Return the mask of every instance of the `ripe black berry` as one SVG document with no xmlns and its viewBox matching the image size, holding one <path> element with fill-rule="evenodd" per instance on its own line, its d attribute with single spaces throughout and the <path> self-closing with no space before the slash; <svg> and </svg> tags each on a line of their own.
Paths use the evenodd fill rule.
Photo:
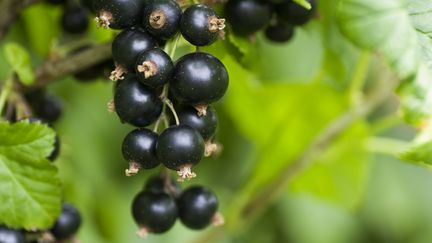
<svg viewBox="0 0 432 243">
<path fill-rule="evenodd" d="M 218 37 L 225 26 L 225 19 L 219 19 L 216 15 L 215 11 L 211 8 L 205 5 L 200 4 L 196 4 L 191 6 L 186 9 L 182 16 L 180 23 L 180 30 L 184 38 L 192 44 L 198 46 L 204 46 L 209 45 L 215 41 Z"/>
<path fill-rule="evenodd" d="M 258 0 L 229 0 L 225 7 L 225 12 L 227 19 L 231 26 L 233 30 L 236 34 L 245 36 L 250 35 L 258 31 L 266 26 L 270 20 L 271 14 L 271 10 L 268 4 Z"/>
<path fill-rule="evenodd" d="M 48 3 L 56 5 L 65 4 L 66 2 L 66 0 L 47 0 Z"/>
<path fill-rule="evenodd" d="M 112 79 L 115 80 L 121 79 L 124 73 L 128 71 L 134 71 L 136 62 L 138 55 L 142 52 L 153 48 L 156 44 L 155 40 L 144 30 L 140 28 L 131 28 L 123 31 L 114 38 L 112 45 L 112 55 L 115 62 L 117 66 L 112 75 Z"/>
<path fill-rule="evenodd" d="M 214 135 L 216 131 L 217 123 L 217 118 L 216 113 L 213 107 L 209 106 L 207 108 L 205 116 L 198 116 L 196 109 L 190 106 L 183 106 L 175 108 L 180 122 L 180 124 L 189 126 L 197 130 L 201 135 L 205 141 L 211 139 Z M 174 118 L 170 115 L 170 123 L 173 124 L 175 123 Z"/>
<path fill-rule="evenodd" d="M 68 33 L 73 34 L 78 34 L 83 33 L 87 30 L 89 22 L 88 20 L 88 16 L 86 10 L 81 7 L 75 6 L 76 7 L 67 8 L 63 14 L 62 19 L 61 21 L 63 30 Z"/>
<path fill-rule="evenodd" d="M 276 11 L 280 19 L 285 21 L 293 25 L 301 25 L 305 24 L 312 18 L 316 11 L 316 1 L 314 0 L 306 0 L 311 4 L 312 8 L 312 9 L 309 10 L 299 5 L 291 0 L 288 0 L 281 4 L 276 6 Z"/>
<path fill-rule="evenodd" d="M 130 163 L 130 168 L 126 171 L 126 175 L 130 176 L 137 173 L 140 168 L 149 169 L 156 167 L 160 164 L 156 156 L 156 145 L 158 137 L 158 134 L 155 133 L 148 129 L 143 128 L 139 128 L 132 131 L 124 138 L 122 146 L 122 152 L 124 159 Z"/>
<path fill-rule="evenodd" d="M 136 72 L 142 83 L 151 87 L 156 88 L 164 85 L 171 79 L 174 67 L 174 65 L 169 55 L 162 50 L 158 48 L 154 48 L 143 52 L 138 56 L 136 64 Z"/>
<path fill-rule="evenodd" d="M 114 97 L 114 102 L 115 110 L 122 121 L 126 122 L 138 127 L 144 127 L 149 125 L 155 121 L 160 115 L 162 111 L 163 103 L 155 92 L 139 82 L 138 78 L 135 76 L 129 76 L 117 86 Z"/>
<path fill-rule="evenodd" d="M 101 27 L 107 28 L 109 27 L 113 29 L 124 29 L 133 26 L 137 24 L 141 21 L 142 14 L 142 10 L 145 1 L 139 0 L 96 0 L 93 5 L 96 12 L 97 16 L 96 20 Z"/>
<path fill-rule="evenodd" d="M 177 171 L 181 179 L 189 179 L 197 176 L 191 170 L 192 166 L 196 165 L 202 159 L 204 152 L 204 141 L 200 134 L 194 129 L 185 125 L 177 125 L 168 128 L 161 133 L 156 148 L 157 156 L 166 167 Z"/>
<path fill-rule="evenodd" d="M 146 233 L 162 233 L 168 231 L 174 224 L 178 216 L 178 212 L 176 204 L 173 198 L 168 195 L 164 193 L 155 193 L 144 191 L 136 195 L 133 201 L 132 208 L 132 214 L 135 221 L 141 228 L 140 233 L 141 237 L 145 237 Z"/>
<path fill-rule="evenodd" d="M 192 229 L 202 229 L 210 225 L 214 219 L 216 215 L 218 207 L 218 201 L 214 193 L 209 190 L 204 188 L 200 186 L 193 186 L 184 191 L 180 196 L 178 200 L 179 217 L 182 223 L 186 226 Z"/>
<path fill-rule="evenodd" d="M 108 78 L 115 65 L 112 59 L 108 59 L 110 60 L 107 60 L 89 67 L 81 71 L 74 74 L 74 78 L 79 82 L 85 83 L 89 83 L 94 81 L 99 78 Z"/>
<path fill-rule="evenodd" d="M 25 237 L 22 231 L 8 228 L 4 226 L 0 226 L 0 242 L 5 243 L 25 243 Z"/>
<path fill-rule="evenodd" d="M 184 56 L 177 61 L 174 70 L 173 78 L 170 86 L 170 90 L 177 100 L 183 103 L 195 106 L 205 106 L 219 100 L 225 93 L 227 89 L 229 80 L 227 70 L 221 61 L 208 53 L 196 52 Z"/>
<path fill-rule="evenodd" d="M 159 176 L 154 176 L 149 179 L 148 180 L 145 185 L 144 190 L 147 191 L 154 193 L 165 193 L 173 195 L 173 194 L 176 195 L 180 193 L 181 189 L 181 187 L 179 183 L 173 178 L 169 176 L 168 179 L 170 181 L 166 182 L 167 178 L 161 175 L 157 175 Z M 167 186 L 168 183 L 168 188 Z"/>
<path fill-rule="evenodd" d="M 55 224 L 50 230 L 50 231 L 56 239 L 60 241 L 68 239 L 75 235 L 79 228 L 81 224 L 81 217 L 79 211 L 73 206 L 69 204 L 65 203 L 62 206 L 62 210 L 61 214 L 57 220 L 56 220 Z"/>
<path fill-rule="evenodd" d="M 26 100 L 27 100 L 32 108 L 35 115 L 42 120 L 47 123 L 53 123 L 57 121 L 60 117 L 62 113 L 63 106 L 61 100 L 57 97 L 49 94 L 43 89 L 39 89 L 29 93 L 25 95 Z"/>
<path fill-rule="evenodd" d="M 281 43 L 289 41 L 293 36 L 294 34 L 294 28 L 292 25 L 285 23 L 278 22 L 274 25 L 269 25 L 265 30 L 265 36 L 271 41 Z"/>
<path fill-rule="evenodd" d="M 173 37 L 178 30 L 182 11 L 180 7 L 175 0 L 152 0 L 145 4 L 147 5 L 144 8 L 143 21 L 143 25 L 147 30 L 151 34 L 159 39 L 165 40 Z"/>
</svg>

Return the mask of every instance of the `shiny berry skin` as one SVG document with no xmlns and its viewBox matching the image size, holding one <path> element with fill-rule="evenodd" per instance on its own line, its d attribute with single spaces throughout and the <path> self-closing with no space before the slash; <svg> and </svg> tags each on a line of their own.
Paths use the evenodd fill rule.
<svg viewBox="0 0 432 243">
<path fill-rule="evenodd" d="M 57 219 L 54 225 L 50 230 L 50 231 L 56 239 L 56 240 L 60 241 L 65 240 L 70 238 L 77 233 L 78 230 L 81 224 L 81 217 L 79 211 L 73 206 L 69 204 L 65 203 L 62 206 L 62 211 L 60 215 Z"/>
<path fill-rule="evenodd" d="M 258 0 L 229 0 L 225 7 L 225 12 L 227 20 L 230 24 L 235 34 L 246 36 L 250 35 L 262 29 L 269 23 L 271 15 L 271 10 L 270 5 L 266 3 Z"/>
<path fill-rule="evenodd" d="M 0 242 L 5 243 L 25 243 L 25 237 L 23 232 L 19 230 L 11 229 L 4 226 L 0 226 Z"/>
<path fill-rule="evenodd" d="M 288 41 L 291 40 L 294 34 L 294 28 L 292 25 L 278 22 L 274 25 L 272 25 L 268 26 L 265 30 L 265 36 L 266 36 L 268 40 L 278 43 L 283 43 Z"/>
<path fill-rule="evenodd" d="M 224 21 L 220 22 L 221 20 L 216 17 L 215 11 L 211 8 L 205 5 L 201 4 L 197 4 L 189 7 L 185 10 L 182 16 L 180 23 L 180 30 L 184 38 L 192 44 L 198 46 L 204 46 L 209 45 L 216 41 L 219 35 L 219 28 L 224 28 Z"/>
<path fill-rule="evenodd" d="M 176 125 L 168 128 L 161 133 L 156 148 L 157 156 L 164 165 L 168 168 L 179 171 L 182 167 L 187 166 L 190 168 L 200 162 L 203 157 L 204 151 L 204 141 L 198 131 L 186 125 Z"/>
<path fill-rule="evenodd" d="M 314 0 L 306 0 L 311 4 L 312 8 L 312 9 L 309 10 L 299 5 L 291 0 L 288 0 L 283 3 L 278 5 L 275 7 L 277 15 L 281 20 L 285 21 L 290 24 L 295 25 L 303 25 L 307 23 L 312 18 L 316 11 L 316 1 Z"/>
<path fill-rule="evenodd" d="M 74 6 L 76 7 L 67 8 L 63 14 L 61 21 L 62 27 L 63 30 L 68 33 L 73 34 L 80 34 L 85 32 L 88 28 L 89 23 L 88 16 L 86 10 L 81 7 L 80 7 Z"/>
<path fill-rule="evenodd" d="M 170 39 L 172 37 L 177 33 L 182 13 L 181 9 L 177 2 L 173 0 L 149 0 L 144 8 L 143 17 L 143 25 L 149 33 L 159 39 L 164 40 Z"/>
<path fill-rule="evenodd" d="M 158 48 L 154 48 L 140 53 L 137 59 L 135 67 L 137 75 L 143 84 L 155 88 L 160 87 L 167 83 L 171 79 L 174 67 L 174 65 L 169 55 L 162 50 Z"/>
<path fill-rule="evenodd" d="M 139 82 L 137 77 L 133 76 L 129 76 L 120 82 L 115 91 L 114 102 L 115 110 L 121 120 L 137 127 L 145 127 L 157 120 L 162 111 L 163 103 L 155 92 Z"/>
<path fill-rule="evenodd" d="M 125 68 L 131 71 L 135 70 L 135 66 L 138 55 L 142 52 L 148 50 L 152 49 L 156 44 L 155 40 L 144 30 L 140 28 L 129 28 L 131 29 L 124 30 L 114 38 L 112 45 L 112 54 L 113 58 L 117 65 L 120 65 Z"/>
<path fill-rule="evenodd" d="M 97 21 L 101 27 L 107 28 L 108 27 L 114 29 L 125 29 L 136 25 L 140 23 L 142 16 L 142 10 L 145 1 L 141 0 L 95 0 L 94 5 L 94 9 L 97 14 Z"/>
<path fill-rule="evenodd" d="M 213 107 L 209 106 L 207 107 L 206 116 L 199 116 L 196 109 L 190 106 L 183 106 L 175 108 L 180 122 L 180 124 L 189 126 L 197 130 L 201 135 L 205 142 L 212 138 L 215 134 L 217 125 L 217 119 L 216 112 Z M 175 123 L 173 116 L 169 117 L 171 125 Z"/>
<path fill-rule="evenodd" d="M 192 229 L 202 229 L 208 226 L 212 221 L 214 217 L 217 212 L 218 206 L 218 200 L 214 193 L 207 189 L 200 186 L 194 186 L 185 190 L 180 196 L 178 200 L 179 216 L 182 223 L 186 226 Z"/>
<path fill-rule="evenodd" d="M 148 191 L 154 193 L 169 193 L 166 191 L 165 184 L 165 179 L 163 176 L 159 175 L 158 176 L 154 176 L 148 179 L 145 185 L 144 190 L 144 191 Z M 170 181 L 170 183 L 176 192 L 180 192 L 181 191 L 181 187 L 179 183 L 173 178 L 171 177 L 169 177 Z"/>
<path fill-rule="evenodd" d="M 155 168 L 160 164 L 156 156 L 156 145 L 158 137 L 158 134 L 148 129 L 143 128 L 139 128 L 132 131 L 124 138 L 122 146 L 122 152 L 124 159 L 130 162 L 135 162 L 140 164 L 141 168 L 148 169 Z"/>
<path fill-rule="evenodd" d="M 167 231 L 174 225 L 176 220 L 177 220 L 178 214 L 177 206 L 173 198 L 167 194 L 163 193 L 154 193 L 146 191 L 141 191 L 134 199 L 132 205 L 132 214 L 134 219 L 137 224 L 148 232 L 155 233 L 163 233 Z"/>
<path fill-rule="evenodd" d="M 188 54 L 179 59 L 175 65 L 173 76 L 173 78 L 170 83 L 170 90 L 177 100 L 183 103 L 191 105 L 208 105 L 222 98 L 228 87 L 229 78 L 227 70 L 221 61 L 208 53 L 197 52 Z"/>
</svg>

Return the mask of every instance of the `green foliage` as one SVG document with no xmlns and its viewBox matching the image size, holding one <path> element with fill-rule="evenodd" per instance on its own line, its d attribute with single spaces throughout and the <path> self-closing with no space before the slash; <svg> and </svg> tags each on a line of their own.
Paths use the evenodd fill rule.
<svg viewBox="0 0 432 243">
<path fill-rule="evenodd" d="M 0 201 L 2 206 L 0 208 L 0 223 L 19 228 L 31 229 L 36 228 L 43 229 L 51 226 L 59 214 L 61 198 L 60 185 L 57 170 L 46 158 L 53 149 L 54 137 L 55 135 L 52 129 L 45 125 L 38 123 L 29 124 L 28 120 L 11 124 L 4 122 L 0 123 Z"/>
<path fill-rule="evenodd" d="M 34 81 L 35 78 L 34 75 L 30 58 L 29 53 L 23 47 L 16 43 L 7 43 L 4 48 L 4 54 L 6 59 L 12 68 L 13 71 L 18 75 L 19 79 L 23 84 L 27 85 L 31 85 Z"/>
</svg>

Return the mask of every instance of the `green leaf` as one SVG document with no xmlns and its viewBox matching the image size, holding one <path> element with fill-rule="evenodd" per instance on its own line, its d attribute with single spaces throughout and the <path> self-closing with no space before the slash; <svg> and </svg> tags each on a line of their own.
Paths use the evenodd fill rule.
<svg viewBox="0 0 432 243">
<path fill-rule="evenodd" d="M 26 85 L 30 85 L 34 82 L 35 78 L 32 67 L 30 57 L 27 51 L 23 47 L 16 43 L 7 43 L 4 48 L 4 54 L 7 61 L 11 66 L 14 72 L 16 72 L 21 82 Z"/>
<path fill-rule="evenodd" d="M 432 141 L 428 141 L 428 142 L 413 146 L 409 151 L 407 151 L 400 156 L 401 159 L 405 161 L 416 163 L 422 163 L 432 165 Z"/>
<path fill-rule="evenodd" d="M 60 183 L 57 170 L 46 158 L 53 150 L 53 146 L 55 134 L 53 130 L 46 125 L 38 123 L 30 123 L 27 121 L 23 121 L 12 124 L 6 123 L 0 123 L 0 201 L 1 205 L 0 210 L 0 224 L 5 224 L 12 227 L 28 229 L 37 228 L 43 229 L 51 226 L 60 212 L 61 198 Z"/>
<path fill-rule="evenodd" d="M 311 4 L 306 0 L 294 0 L 295 3 L 299 4 L 299 5 L 304 7 L 305 8 L 309 10 L 312 8 Z"/>
</svg>

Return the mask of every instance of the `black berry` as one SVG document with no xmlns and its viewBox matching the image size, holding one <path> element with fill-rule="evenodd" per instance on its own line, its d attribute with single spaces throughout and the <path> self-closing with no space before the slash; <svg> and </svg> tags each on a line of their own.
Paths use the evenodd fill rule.
<svg viewBox="0 0 432 243">
<path fill-rule="evenodd" d="M 78 34 L 83 33 L 87 30 L 89 22 L 88 20 L 88 16 L 86 10 L 81 7 L 76 6 L 74 7 L 66 8 L 61 21 L 63 30 L 68 33 L 73 34 Z"/>
<path fill-rule="evenodd" d="M 46 158 L 51 161 L 52 161 L 56 160 L 60 152 L 61 145 L 60 140 L 57 134 L 55 137 L 54 148 L 50 155 Z"/>
<path fill-rule="evenodd" d="M 68 239 L 72 237 L 72 236 L 76 234 L 81 224 L 81 217 L 79 211 L 73 206 L 69 204 L 65 203 L 62 206 L 62 211 L 59 217 L 56 221 L 54 226 L 50 229 L 50 231 L 56 239 L 60 241 Z"/>
<path fill-rule="evenodd" d="M 156 156 L 156 145 L 158 137 L 158 134 L 155 133 L 148 129 L 143 128 L 139 128 L 132 131 L 124 138 L 122 146 L 122 152 L 124 159 L 130 163 L 130 167 L 129 170 L 126 170 L 126 174 L 129 175 L 136 174 L 140 168 L 146 169 L 150 169 L 155 167 L 160 164 Z"/>
<path fill-rule="evenodd" d="M 66 0 L 47 0 L 48 3 L 56 5 L 65 4 L 66 2 Z"/>
<path fill-rule="evenodd" d="M 143 52 L 138 56 L 136 64 L 136 72 L 142 83 L 151 87 L 156 88 L 164 85 L 171 79 L 174 67 L 174 65 L 169 55 L 162 50 L 158 48 L 154 48 Z"/>
<path fill-rule="evenodd" d="M 97 14 L 97 21 L 100 26 L 105 28 L 109 27 L 113 29 L 123 29 L 134 26 L 140 22 L 142 17 L 142 10 L 145 1 L 141 0 L 96 0 L 94 3 L 94 9 Z"/>
<path fill-rule="evenodd" d="M 174 224 L 178 216 L 178 212 L 176 204 L 173 198 L 167 194 L 163 193 L 155 193 L 144 191 L 136 195 L 133 201 L 132 208 L 132 214 L 135 221 L 141 228 L 142 237 L 146 233 L 162 233 L 168 231 Z"/>
<path fill-rule="evenodd" d="M 25 95 L 26 100 L 28 101 L 35 115 L 42 120 L 47 123 L 53 123 L 57 121 L 60 117 L 62 113 L 63 106 L 61 100 L 57 97 L 47 93 L 44 89 L 39 89 L 29 93 Z"/>
<path fill-rule="evenodd" d="M 211 8 L 205 5 L 200 4 L 196 4 L 191 6 L 186 9 L 182 16 L 180 23 L 180 30 L 184 38 L 192 44 L 198 46 L 204 46 L 212 44 L 219 37 L 220 31 L 224 29 L 225 25 L 225 20 L 217 18 L 215 11 Z"/>
<path fill-rule="evenodd" d="M 276 24 L 268 26 L 265 30 L 265 35 L 269 40 L 274 42 L 283 43 L 288 41 L 293 37 L 294 33 L 294 28 L 292 25 L 285 23 L 277 22 Z"/>
<path fill-rule="evenodd" d="M 208 105 L 220 99 L 225 93 L 227 89 L 229 80 L 227 70 L 221 61 L 208 53 L 197 52 L 195 53 L 187 54 L 178 60 L 175 66 L 172 82 L 170 84 L 170 90 L 177 100 L 183 103 L 196 106 Z"/>
<path fill-rule="evenodd" d="M 181 191 L 181 187 L 179 183 L 171 177 L 167 178 L 170 180 L 168 182 L 171 187 L 172 188 L 167 188 L 166 185 L 166 178 L 161 175 L 157 175 L 159 176 L 154 176 L 149 179 L 148 180 L 145 185 L 144 190 L 147 191 L 154 193 L 166 193 L 171 194 L 174 190 L 175 194 L 177 194 Z"/>
<path fill-rule="evenodd" d="M 189 126 L 197 130 L 201 135 L 205 141 L 211 139 L 214 135 L 216 131 L 217 123 L 217 118 L 216 113 L 213 107 L 209 106 L 207 108 L 205 116 L 198 116 L 196 109 L 190 106 L 181 106 L 176 108 L 176 110 L 180 123 L 180 124 Z M 173 124 L 175 123 L 173 116 L 170 116 L 170 123 Z"/>
<path fill-rule="evenodd" d="M 116 64 L 116 70 L 113 71 L 113 80 L 121 79 L 124 73 L 128 71 L 134 71 L 137 58 L 140 53 L 144 51 L 152 49 L 156 44 L 155 40 L 144 30 L 140 28 L 131 28 L 123 31 L 114 38 L 112 45 L 112 55 L 114 60 Z"/>
<path fill-rule="evenodd" d="M 316 1 L 314 0 L 306 0 L 311 4 L 312 8 L 309 10 L 292 1 L 293 0 L 288 0 L 283 3 L 275 7 L 277 13 L 280 19 L 285 21 L 293 25 L 301 25 L 305 24 L 312 18 L 316 11 Z"/>
<path fill-rule="evenodd" d="M 225 7 L 225 12 L 227 19 L 231 26 L 233 30 L 236 34 L 245 36 L 250 35 L 262 29 L 269 23 L 271 15 L 271 9 L 268 4 L 258 0 L 229 0 Z"/>
<path fill-rule="evenodd" d="M 5 243 L 26 243 L 24 233 L 20 230 L 11 229 L 4 226 L 0 226 L 0 242 Z"/>
<path fill-rule="evenodd" d="M 182 223 L 186 226 L 192 229 L 202 229 L 206 227 L 211 224 L 217 212 L 218 206 L 218 201 L 214 193 L 209 190 L 199 186 L 193 186 L 184 191 L 180 196 L 178 200 L 179 216 Z"/>
<path fill-rule="evenodd" d="M 137 76 L 130 76 L 123 80 L 122 80 L 115 90 L 114 101 L 115 110 L 122 121 L 138 127 L 144 127 L 149 125 L 155 121 L 160 115 L 162 111 L 163 103 L 155 92 L 139 82 Z"/>
<path fill-rule="evenodd" d="M 91 13 L 95 13 L 95 2 L 98 0 L 80 0 L 80 2 L 81 6 L 85 8 L 91 12 Z"/>
<path fill-rule="evenodd" d="M 99 78 L 108 78 L 110 73 L 113 69 L 115 65 L 111 58 L 107 60 L 89 67 L 81 71 L 74 74 L 74 78 L 79 82 L 85 83 L 89 83 L 94 81 Z"/>
<path fill-rule="evenodd" d="M 179 175 L 182 179 L 187 179 L 195 177 L 195 175 L 191 170 L 192 166 L 193 166 L 200 162 L 204 154 L 204 141 L 200 134 L 194 129 L 185 125 L 177 125 L 168 128 L 161 133 L 156 148 L 157 156 L 166 167 L 177 171 Z"/>
<path fill-rule="evenodd" d="M 174 36 L 177 32 L 179 27 L 180 19 L 182 14 L 182 10 L 176 1 L 172 0 L 149 0 L 144 8 L 143 21 L 143 25 L 147 30 L 151 34 L 159 39 L 166 40 Z"/>
</svg>

